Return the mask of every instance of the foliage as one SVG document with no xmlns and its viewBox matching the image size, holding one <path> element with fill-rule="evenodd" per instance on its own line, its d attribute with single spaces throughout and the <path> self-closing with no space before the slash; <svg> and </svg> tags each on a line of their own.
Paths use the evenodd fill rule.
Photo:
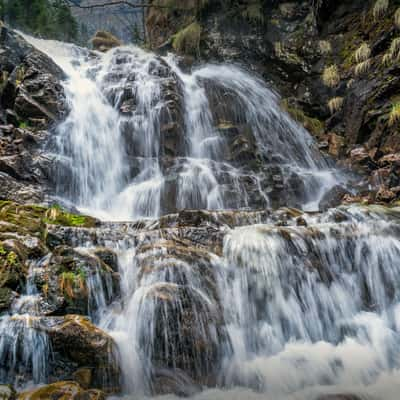
<svg viewBox="0 0 400 400">
<path fill-rule="evenodd" d="M 76 21 L 72 15 L 70 9 L 63 0 L 0 0 L 0 8 L 2 16 L 11 26 L 32 34 L 47 38 L 52 38 L 67 41 L 73 41 L 77 39 L 78 31 L 78 26 Z"/>
<path fill-rule="evenodd" d="M 340 77 L 338 69 L 336 65 L 332 65 L 330 66 L 325 68 L 323 72 L 322 77 L 323 83 L 327 86 L 332 88 L 337 86 L 338 85 L 340 81 Z"/>
<path fill-rule="evenodd" d="M 172 45 L 175 50 L 176 51 L 181 54 L 190 55 L 194 55 L 198 54 L 201 34 L 201 29 L 200 25 L 196 22 L 194 22 L 182 30 L 175 34 L 173 38 Z"/>
<path fill-rule="evenodd" d="M 344 101 L 345 100 L 341 97 L 334 97 L 328 101 L 327 105 L 331 114 L 333 114 L 341 109 Z"/>
<path fill-rule="evenodd" d="M 60 277 L 60 288 L 63 293 L 72 299 L 79 293 L 86 293 L 86 285 L 85 281 L 86 275 L 84 272 L 78 271 L 78 273 L 70 272 L 63 272 Z"/>
<path fill-rule="evenodd" d="M 389 115 L 388 123 L 390 127 L 396 124 L 400 121 L 400 103 L 396 103 L 392 105 L 392 109 Z"/>
</svg>

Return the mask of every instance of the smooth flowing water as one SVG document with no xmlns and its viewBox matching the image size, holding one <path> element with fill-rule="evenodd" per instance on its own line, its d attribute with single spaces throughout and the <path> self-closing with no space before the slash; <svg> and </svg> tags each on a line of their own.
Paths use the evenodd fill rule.
<svg viewBox="0 0 400 400">
<path fill-rule="evenodd" d="M 326 191 L 343 179 L 318 152 L 309 134 L 280 110 L 278 96 L 265 86 L 261 80 L 236 66 L 228 65 L 206 65 L 189 74 L 181 71 L 173 57 L 161 58 L 135 47 L 123 47 L 104 54 L 92 54 L 71 45 L 28 38 L 32 43 L 52 57 L 69 74 L 65 86 L 70 111 L 65 121 L 60 124 L 53 149 L 59 161 L 57 194 L 87 212 L 108 220 L 129 220 L 146 217 L 156 217 L 181 208 L 214 209 L 253 207 L 264 207 L 270 204 L 274 194 L 280 201 L 310 209 L 317 209 L 319 200 Z M 272 193 L 275 185 L 281 189 L 281 193 Z"/>
<path fill-rule="evenodd" d="M 96 240 L 85 231 L 74 230 L 72 242 L 83 251 L 89 251 L 95 244 L 112 248 L 118 253 L 122 298 L 110 306 L 105 303 L 102 284 L 94 277 L 89 288 L 92 297 L 97 299 L 91 316 L 96 323 L 112 335 L 119 346 L 124 395 L 130 399 L 141 399 L 164 391 L 166 399 L 176 398 L 164 386 L 180 388 L 180 393 L 198 399 L 316 400 L 318 396 L 333 393 L 355 393 L 365 399 L 397 400 L 400 387 L 400 249 L 399 210 L 351 207 L 320 213 L 301 214 L 303 219 L 277 223 L 273 212 L 268 218 L 248 220 L 246 226 L 218 227 L 223 239 L 221 252 L 188 244 L 190 237 L 168 238 L 169 232 L 157 228 L 156 217 L 185 208 L 217 210 L 296 206 L 305 210 L 316 210 L 323 195 L 336 184 L 346 181 L 316 149 L 309 134 L 280 109 L 278 96 L 259 79 L 239 67 L 231 65 L 205 65 L 189 73 L 182 72 L 173 56 L 162 58 L 133 47 L 122 47 L 103 54 L 96 54 L 62 43 L 26 38 L 33 44 L 53 58 L 69 76 L 64 85 L 70 110 L 68 116 L 58 127 L 49 149 L 56 154 L 59 174 L 56 194 L 60 199 L 104 220 L 116 221 L 146 219 L 139 227 L 134 224 L 109 223 L 95 231 Z M 46 346 L 45 338 L 27 336 L 25 347 Z M 28 350 L 27 362 L 44 371 L 45 360 L 36 360 Z M 9 320 L 2 320 L 0 330 L 14 326 Z M 13 352 L 0 342 L 3 353 L 10 358 Z M 43 382 L 44 377 L 34 376 L 36 382 Z"/>
</svg>

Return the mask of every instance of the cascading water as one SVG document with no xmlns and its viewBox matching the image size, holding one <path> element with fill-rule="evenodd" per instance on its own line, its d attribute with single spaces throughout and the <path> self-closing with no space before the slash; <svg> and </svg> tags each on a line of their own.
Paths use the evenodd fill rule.
<svg viewBox="0 0 400 400">
<path fill-rule="evenodd" d="M 212 222 L 205 224 L 206 233 L 193 233 L 197 226 L 168 225 L 176 216 L 157 221 L 155 217 L 184 208 L 217 210 L 293 206 L 315 211 L 323 194 L 343 179 L 316 150 L 310 136 L 279 109 L 277 96 L 247 72 L 232 65 L 207 65 L 189 74 L 181 71 L 172 57 L 161 58 L 133 47 L 118 48 L 100 56 L 69 45 L 27 38 L 34 45 L 51 56 L 68 75 L 65 87 L 70 110 L 67 119 L 59 125 L 51 149 L 56 153 L 59 173 L 57 195 L 80 209 L 107 220 L 147 220 L 129 223 L 107 223 L 91 231 L 72 229 L 69 235 L 72 244 L 85 254 L 98 245 L 113 248 L 118 254 L 122 298 L 110 305 L 98 274 L 93 274 L 89 290 L 95 305 L 91 315 L 96 323 L 112 335 L 119 347 L 124 395 L 131 399 L 172 392 L 200 399 L 314 400 L 327 393 L 355 393 L 368 399 L 398 399 L 400 368 L 400 295 L 398 282 L 400 252 L 399 211 L 351 207 L 310 214 L 287 208 L 288 219 L 276 221 L 280 210 L 259 217 L 242 211 L 242 222 L 227 211 L 210 212 Z M 26 367 L 46 365 L 46 359 L 34 360 L 28 351 Z M 46 336 L 33 339 L 23 348 L 46 343 Z M 13 353 L 1 337 L 0 348 L 10 359 Z M 1 320 L 0 329 L 15 326 L 8 320 Z M 215 232 L 224 238 L 219 249 Z M 44 382 L 46 377 L 34 376 L 35 382 Z"/>
<path fill-rule="evenodd" d="M 317 207 L 320 197 L 341 179 L 339 174 L 330 168 L 327 161 L 317 152 L 308 133 L 280 110 L 277 96 L 258 79 L 238 67 L 209 65 L 201 68 L 189 75 L 181 71 L 172 57 L 161 58 L 133 47 L 120 48 L 103 55 L 94 55 L 69 45 L 29 38 L 32 43 L 50 55 L 70 75 L 65 85 L 70 111 L 68 117 L 58 128 L 57 142 L 54 148 L 59 160 L 58 194 L 87 212 L 106 219 L 128 220 L 146 217 L 154 217 L 183 208 L 214 209 L 253 207 L 264 207 L 272 202 L 279 203 L 285 198 L 286 203 L 307 208 Z"/>
</svg>

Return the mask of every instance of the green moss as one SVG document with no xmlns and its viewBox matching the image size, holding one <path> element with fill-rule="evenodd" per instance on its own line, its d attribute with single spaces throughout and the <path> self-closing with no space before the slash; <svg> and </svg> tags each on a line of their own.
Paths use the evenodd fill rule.
<svg viewBox="0 0 400 400">
<path fill-rule="evenodd" d="M 241 12 L 242 17 L 250 21 L 251 22 L 262 24 L 266 21 L 265 20 L 263 12 L 262 5 L 260 1 L 257 2 L 252 4 L 247 5 L 245 9 Z"/>
<path fill-rule="evenodd" d="M 49 224 L 66 226 L 79 227 L 86 227 L 88 228 L 96 226 L 97 222 L 94 218 L 88 216 L 72 214 L 63 209 L 59 205 L 55 205 L 46 211 L 44 218 L 44 222 Z"/>
<path fill-rule="evenodd" d="M 22 120 L 19 124 L 19 128 L 24 129 L 28 129 L 29 125 L 27 122 L 23 121 Z"/>
<path fill-rule="evenodd" d="M 198 55 L 199 51 L 201 32 L 201 26 L 197 22 L 193 22 L 188 26 L 174 35 L 172 39 L 172 45 L 176 52 L 180 54 L 189 55 Z"/>
<path fill-rule="evenodd" d="M 286 99 L 281 102 L 282 108 L 286 110 L 289 115 L 295 120 L 301 124 L 309 131 L 314 135 L 318 136 L 324 133 L 324 126 L 323 122 L 316 118 L 309 117 L 299 108 L 291 106 Z"/>
<path fill-rule="evenodd" d="M 54 206 L 50 208 L 36 205 L 22 205 L 9 201 L 2 200 L 0 203 L 0 233 L 4 233 L 8 232 L 21 235 L 29 234 L 44 240 L 47 236 L 46 224 L 66 226 L 91 228 L 97 226 L 97 220 L 91 217 L 69 213 L 58 206 Z"/>
<path fill-rule="evenodd" d="M 18 264 L 18 260 L 17 256 L 15 252 L 12 251 L 8 253 L 6 259 L 8 265 L 12 267 L 12 266 L 16 266 Z"/>
</svg>

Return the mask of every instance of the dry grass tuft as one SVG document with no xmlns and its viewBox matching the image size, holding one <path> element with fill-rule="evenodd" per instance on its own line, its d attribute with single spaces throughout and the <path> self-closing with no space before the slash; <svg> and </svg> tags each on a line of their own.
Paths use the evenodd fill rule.
<svg viewBox="0 0 400 400">
<path fill-rule="evenodd" d="M 392 109 L 389 115 L 388 123 L 390 127 L 396 124 L 400 121 L 400 103 L 396 103 L 392 105 Z"/>
<path fill-rule="evenodd" d="M 355 52 L 354 55 L 354 59 L 356 63 L 360 63 L 367 60 L 370 56 L 371 55 L 371 51 L 370 47 L 367 42 L 366 44 L 364 41 Z"/>
<path fill-rule="evenodd" d="M 389 5 L 389 0 L 377 0 L 372 10 L 375 21 L 376 20 L 384 16 L 386 13 L 388 9 Z"/>
<path fill-rule="evenodd" d="M 328 101 L 327 105 L 331 114 L 333 114 L 340 110 L 342 108 L 344 100 L 343 97 L 334 97 Z"/>
<path fill-rule="evenodd" d="M 385 53 L 382 58 L 381 63 L 384 66 L 389 66 L 392 62 L 393 61 L 392 57 L 390 53 Z"/>
<path fill-rule="evenodd" d="M 340 77 L 338 69 L 336 65 L 332 65 L 330 66 L 325 68 L 323 72 L 322 77 L 323 83 L 327 86 L 332 88 L 337 86 L 338 85 L 340 81 Z"/>
<path fill-rule="evenodd" d="M 354 70 L 355 74 L 357 77 L 363 75 L 369 71 L 371 67 L 371 63 L 372 64 L 370 59 L 368 59 L 356 65 Z"/>
<path fill-rule="evenodd" d="M 332 46 L 330 42 L 326 40 L 320 40 L 318 44 L 319 44 L 319 49 L 321 54 L 326 55 L 331 54 L 332 52 Z"/>
<path fill-rule="evenodd" d="M 400 29 L 400 8 L 398 8 L 395 13 L 394 16 L 394 23 L 397 29 Z"/>
<path fill-rule="evenodd" d="M 395 60 L 399 59 L 400 55 L 400 38 L 394 38 L 392 41 L 389 51 L 389 53 L 391 56 L 393 60 Z"/>
</svg>

